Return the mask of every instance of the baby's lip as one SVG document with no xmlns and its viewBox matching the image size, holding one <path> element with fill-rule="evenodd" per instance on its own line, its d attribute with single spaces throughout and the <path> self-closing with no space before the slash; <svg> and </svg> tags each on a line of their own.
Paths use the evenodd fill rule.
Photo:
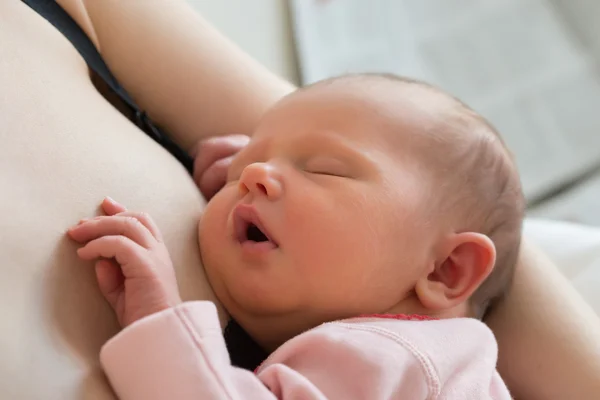
<svg viewBox="0 0 600 400">
<path fill-rule="evenodd" d="M 248 227 L 252 224 L 258 228 L 275 247 L 279 247 L 277 242 L 261 220 L 255 207 L 250 204 L 238 204 L 233 211 L 233 223 L 235 238 L 241 243 L 249 241 L 247 235 Z"/>
</svg>

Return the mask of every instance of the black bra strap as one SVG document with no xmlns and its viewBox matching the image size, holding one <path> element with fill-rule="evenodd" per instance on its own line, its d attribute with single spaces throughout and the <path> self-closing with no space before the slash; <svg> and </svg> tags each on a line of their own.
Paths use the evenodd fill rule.
<svg viewBox="0 0 600 400">
<path fill-rule="evenodd" d="M 193 159 L 152 122 L 145 112 L 141 110 L 112 74 L 94 45 L 77 23 L 53 0 L 21 0 L 27 5 L 47 20 L 68 39 L 81 55 L 88 65 L 125 104 L 129 107 L 134 118 L 134 123 L 180 161 L 189 172 L 193 173 Z"/>
</svg>

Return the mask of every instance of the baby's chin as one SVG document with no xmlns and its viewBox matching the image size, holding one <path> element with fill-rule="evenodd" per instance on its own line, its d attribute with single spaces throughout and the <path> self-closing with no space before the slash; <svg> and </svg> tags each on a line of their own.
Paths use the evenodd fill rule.
<svg viewBox="0 0 600 400">
<path fill-rule="evenodd" d="M 237 313 L 241 313 L 256 318 L 267 318 L 290 315 L 301 308 L 299 300 L 289 291 L 275 285 L 270 285 L 266 282 L 258 282 L 252 277 L 244 277 L 246 278 L 230 280 L 233 282 L 222 282 L 218 286 L 215 281 L 215 287 L 220 286 L 216 290 L 217 297 L 221 296 L 226 308 L 231 308 L 232 314 Z"/>
</svg>

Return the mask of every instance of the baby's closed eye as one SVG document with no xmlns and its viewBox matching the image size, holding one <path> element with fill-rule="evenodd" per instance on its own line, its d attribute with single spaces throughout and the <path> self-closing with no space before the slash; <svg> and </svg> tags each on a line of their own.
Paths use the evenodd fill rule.
<svg viewBox="0 0 600 400">
<path fill-rule="evenodd" d="M 319 156 L 308 159 L 304 165 L 304 170 L 309 173 L 323 175 L 327 175 L 341 177 L 348 177 L 349 173 L 348 166 L 342 161 L 338 159 L 331 157 Z"/>
</svg>

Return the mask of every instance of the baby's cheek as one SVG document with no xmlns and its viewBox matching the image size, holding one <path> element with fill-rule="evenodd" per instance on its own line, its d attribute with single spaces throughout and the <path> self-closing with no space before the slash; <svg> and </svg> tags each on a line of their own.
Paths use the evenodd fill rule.
<svg viewBox="0 0 600 400">
<path fill-rule="evenodd" d="M 231 196 L 227 193 L 228 189 L 224 189 L 215 195 L 207 205 L 202 215 L 198 224 L 198 237 L 201 254 L 202 253 L 217 246 L 226 244 L 225 238 L 227 234 L 227 224 L 228 218 L 231 208 L 229 199 Z"/>
<path fill-rule="evenodd" d="M 285 241 L 295 247 L 295 258 L 303 264 L 302 269 L 323 268 L 332 268 L 331 264 L 346 263 L 356 256 L 363 256 L 365 247 L 371 249 L 372 235 L 371 216 L 365 213 L 365 203 L 337 193 L 317 190 L 297 193 L 286 202 L 281 219 L 282 223 L 281 228 Z"/>
<path fill-rule="evenodd" d="M 367 233 L 368 229 L 365 225 L 358 223 L 355 218 L 342 218 L 329 215 L 329 216 L 321 218 L 320 226 L 316 229 L 306 232 L 304 243 L 304 256 L 311 259 L 311 263 L 317 268 L 330 270 L 359 261 L 367 261 L 366 258 L 372 248 L 372 239 Z"/>
</svg>

